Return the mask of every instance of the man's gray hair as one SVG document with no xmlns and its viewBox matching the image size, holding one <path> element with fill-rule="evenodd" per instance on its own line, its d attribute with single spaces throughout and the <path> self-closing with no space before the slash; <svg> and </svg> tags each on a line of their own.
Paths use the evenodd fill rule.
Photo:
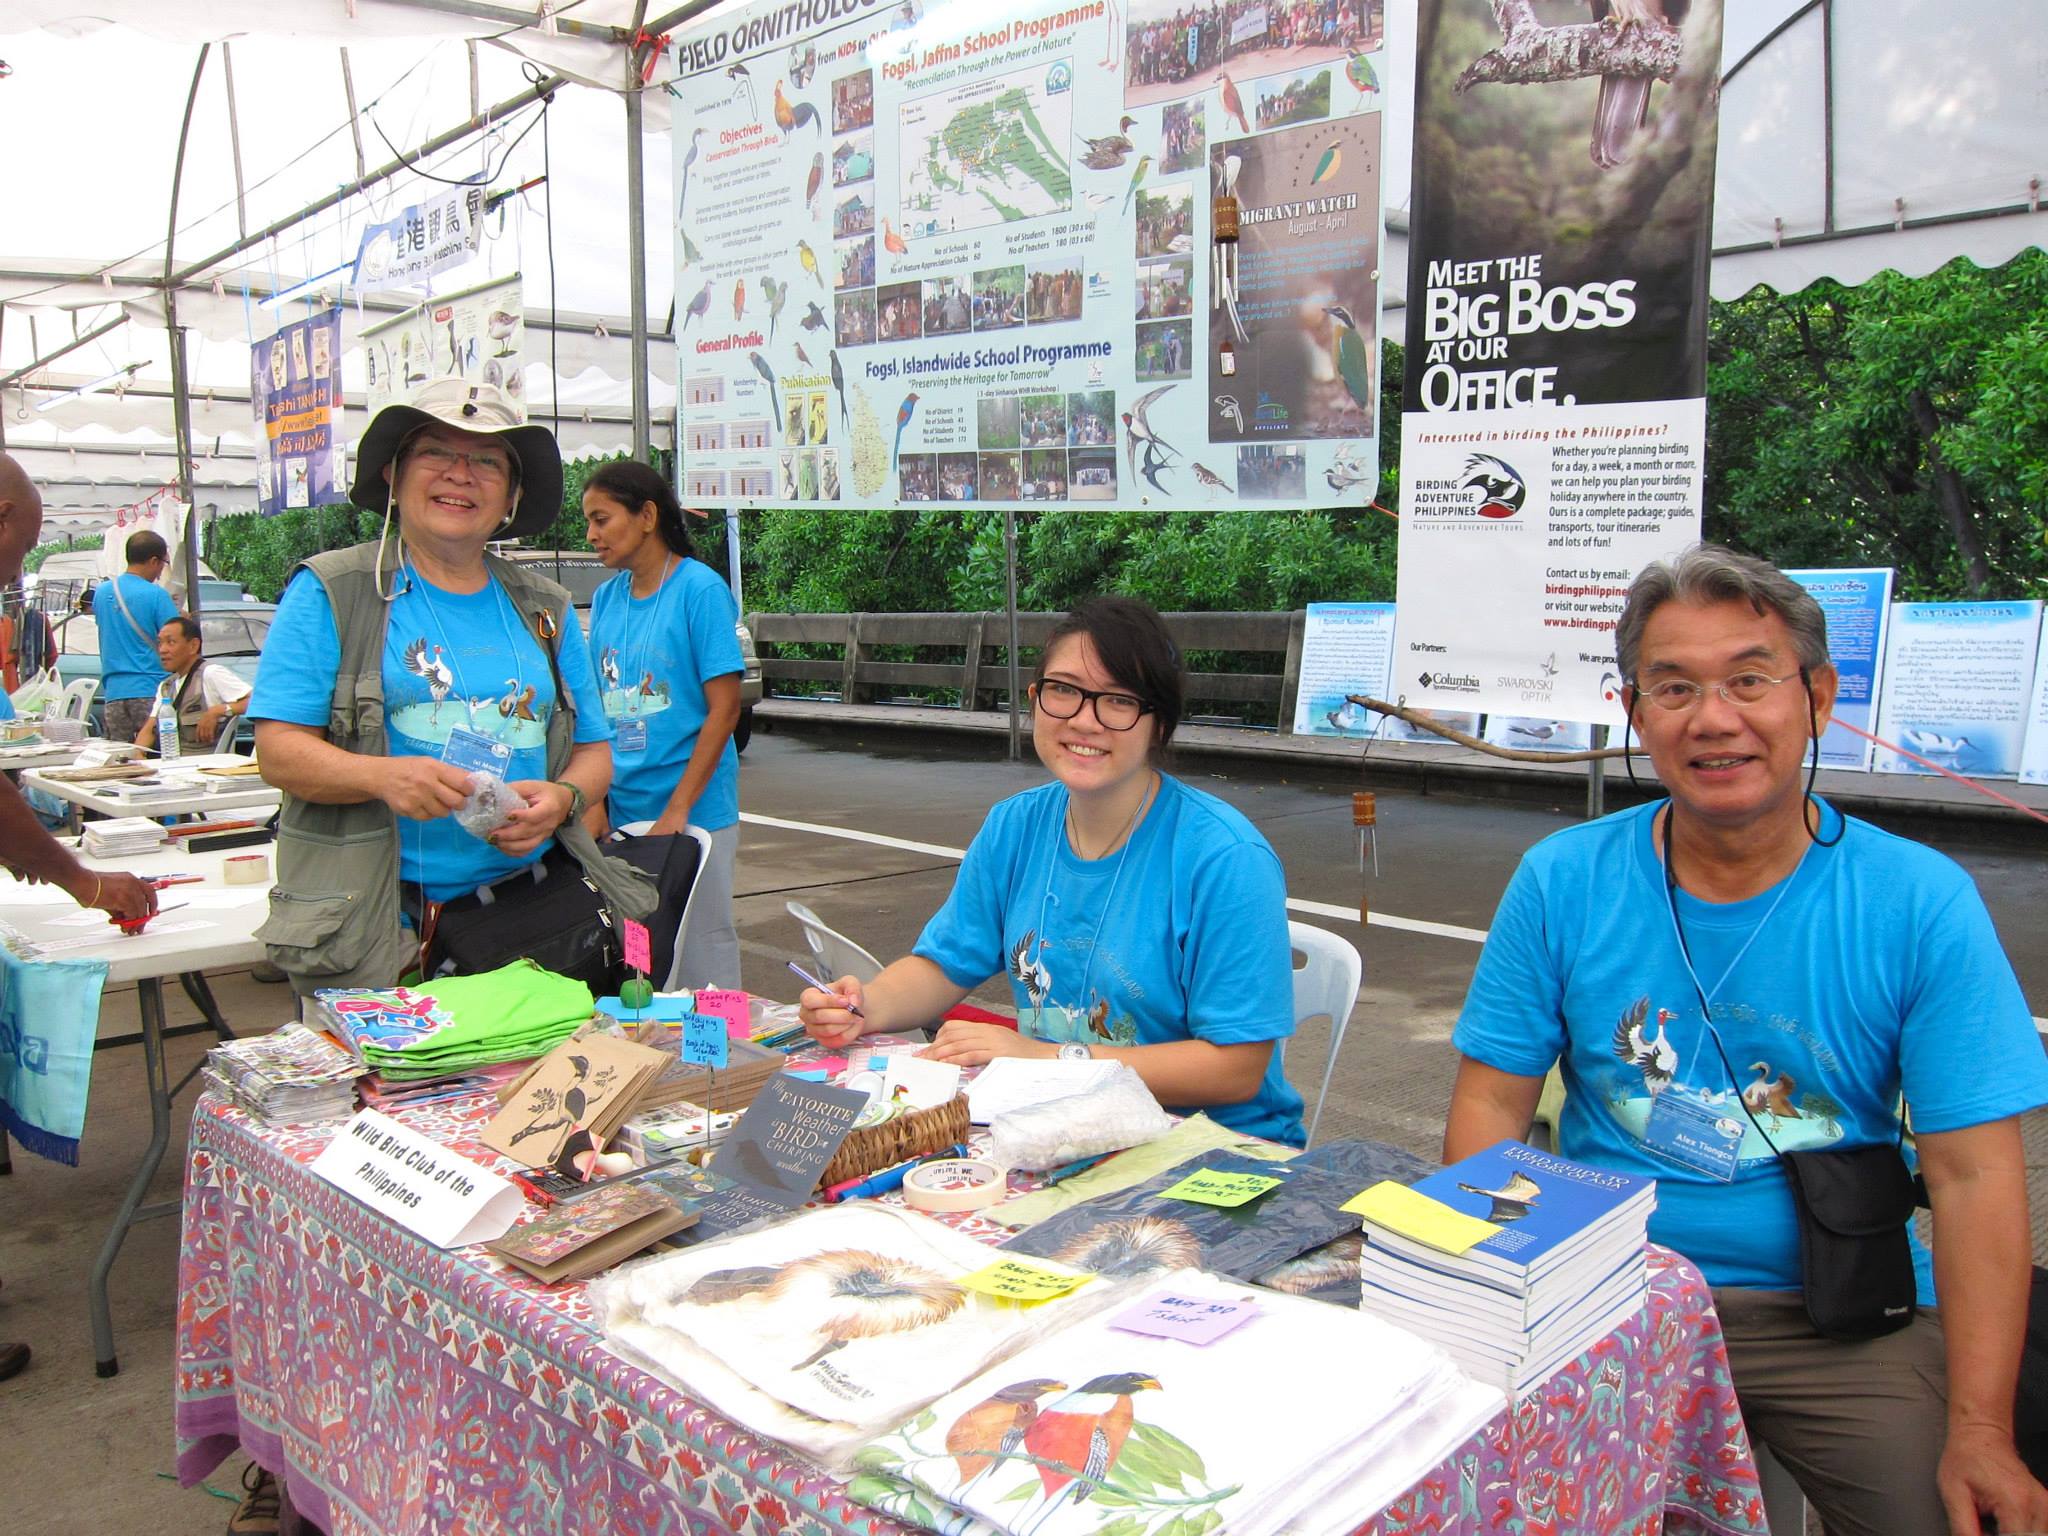
<svg viewBox="0 0 2048 1536">
<path fill-rule="evenodd" d="M 1615 634 L 1616 654 L 1622 678 L 1635 682 L 1643 632 L 1654 610 L 1670 600 L 1704 605 L 1734 600 L 1748 603 L 1759 615 L 1775 613 L 1790 630 L 1800 664 L 1812 670 L 1829 665 L 1825 614 L 1810 592 L 1767 562 L 1714 544 L 1701 543 L 1669 561 L 1653 561 L 1632 580 Z"/>
</svg>

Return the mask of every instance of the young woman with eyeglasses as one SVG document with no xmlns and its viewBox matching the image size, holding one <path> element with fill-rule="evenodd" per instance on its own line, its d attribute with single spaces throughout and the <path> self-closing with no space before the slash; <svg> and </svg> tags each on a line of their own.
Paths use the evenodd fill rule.
<svg viewBox="0 0 2048 1536">
<path fill-rule="evenodd" d="M 1003 1055 L 1121 1060 L 1135 1069 L 1162 1102 L 1178 1110 L 1201 1109 L 1234 1129 L 1300 1144 L 1302 1100 L 1282 1072 L 1280 1045 L 1294 1029 L 1283 871 L 1269 844 L 1238 811 L 1162 771 L 1161 760 L 1182 713 L 1183 681 L 1177 652 L 1159 615 L 1142 601 L 1102 597 L 1080 604 L 1048 637 L 1031 691 L 1034 746 L 1054 781 L 997 804 L 968 850 L 953 891 L 912 950 L 864 986 L 849 976 L 801 996 L 803 1022 L 820 1043 L 840 1047 L 868 1033 L 926 1027 L 990 977 L 1006 972 L 1018 1009 L 1018 1028 L 954 1020 L 944 1024 L 926 1055 L 969 1067 Z"/>
</svg>

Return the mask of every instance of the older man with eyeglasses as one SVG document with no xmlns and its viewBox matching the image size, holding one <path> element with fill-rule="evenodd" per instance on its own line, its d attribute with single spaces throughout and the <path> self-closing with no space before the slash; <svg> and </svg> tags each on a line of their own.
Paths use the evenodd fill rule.
<svg viewBox="0 0 2048 1536">
<path fill-rule="evenodd" d="M 1943 855 L 1843 814 L 1813 795 L 1808 755 L 1828 722 L 1836 688 L 1821 609 L 1799 585 L 1762 561 L 1704 544 L 1635 578 L 1614 638 L 1630 717 L 1670 798 L 1557 833 L 1528 853 L 1503 898 L 1453 1038 L 1461 1056 L 1444 1148 L 1447 1161 L 1527 1132 L 1547 1071 L 1560 1065 L 1568 1094 L 1558 1129 L 1564 1155 L 1659 1180 L 1651 1237 L 1693 1259 L 1713 1287 L 1750 1433 L 1777 1453 L 1835 1535 L 1981 1531 L 1980 1511 L 2008 1532 L 2048 1527 L 2048 1496 L 2013 1451 L 2013 1411 L 2029 1278 L 2029 1222 L 2019 1115 L 2048 1101 L 2048 1066 L 2013 972 L 1971 878 Z M 1793 1183 L 1832 1172 L 1881 1208 L 1887 1189 L 1911 1189 L 1898 1158 L 1904 1100 L 1935 1219 L 1931 1264 L 1899 1206 L 1879 1242 L 1893 1246 L 1902 1292 L 1893 1306 L 1875 1281 L 1804 1259 Z"/>
</svg>

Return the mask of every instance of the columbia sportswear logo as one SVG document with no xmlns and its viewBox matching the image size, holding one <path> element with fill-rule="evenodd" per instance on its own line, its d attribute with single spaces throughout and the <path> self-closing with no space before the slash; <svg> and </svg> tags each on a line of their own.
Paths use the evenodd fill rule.
<svg viewBox="0 0 2048 1536">
<path fill-rule="evenodd" d="M 1904 1315 L 1912 1310 L 1910 1307 L 1902 1306 L 1897 1307 L 1888 1307 L 1883 1310 L 1886 1317 Z"/>
<path fill-rule="evenodd" d="M 1480 687 L 1479 679 L 1473 675 L 1423 672 L 1418 679 L 1422 687 L 1448 691 L 1478 692 Z"/>
</svg>

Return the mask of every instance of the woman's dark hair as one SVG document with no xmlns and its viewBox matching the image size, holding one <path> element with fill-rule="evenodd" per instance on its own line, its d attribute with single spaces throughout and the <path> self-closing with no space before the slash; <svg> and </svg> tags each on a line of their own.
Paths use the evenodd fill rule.
<svg viewBox="0 0 2048 1536">
<path fill-rule="evenodd" d="M 1163 754 L 1181 720 L 1184 708 L 1184 683 L 1180 654 L 1160 614 L 1143 600 L 1115 596 L 1085 599 L 1054 627 L 1042 647 L 1034 682 L 1042 682 L 1053 653 L 1064 639 L 1085 635 L 1092 643 L 1104 668 L 1115 681 L 1147 704 L 1156 723 L 1152 750 L 1155 757 Z"/>
<path fill-rule="evenodd" d="M 637 513 L 645 503 L 652 503 L 657 509 L 656 529 L 666 546 L 674 553 L 685 558 L 697 556 L 696 545 L 685 524 L 683 509 L 674 491 L 658 472 L 638 460 L 624 459 L 605 463 L 586 482 L 585 491 L 599 491 L 632 513 Z"/>
</svg>

